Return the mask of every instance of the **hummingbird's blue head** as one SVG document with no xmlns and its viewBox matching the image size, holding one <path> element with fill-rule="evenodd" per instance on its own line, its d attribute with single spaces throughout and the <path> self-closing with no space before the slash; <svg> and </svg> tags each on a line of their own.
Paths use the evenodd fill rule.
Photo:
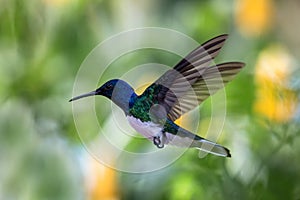
<svg viewBox="0 0 300 200">
<path fill-rule="evenodd" d="M 124 81 L 122 81 L 118 79 L 113 79 L 111 80 L 110 80 L 105 83 L 97 89 L 95 91 L 95 95 L 101 95 L 106 97 L 110 99 L 112 98 L 113 94 L 116 95 L 117 95 L 115 89 L 115 88 L 117 84 L 119 88 Z"/>
<path fill-rule="evenodd" d="M 106 97 L 110 99 L 116 104 L 120 107 L 126 112 L 128 111 L 131 103 L 136 96 L 137 96 L 133 89 L 129 84 L 122 80 L 118 79 L 113 79 L 108 81 L 94 91 L 72 98 L 70 101 L 72 101 L 85 97 L 97 95 L 101 95 Z"/>
</svg>

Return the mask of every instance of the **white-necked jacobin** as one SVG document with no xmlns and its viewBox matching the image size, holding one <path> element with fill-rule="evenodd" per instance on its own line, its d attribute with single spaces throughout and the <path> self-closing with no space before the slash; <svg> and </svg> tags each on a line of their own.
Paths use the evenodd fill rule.
<svg viewBox="0 0 300 200">
<path fill-rule="evenodd" d="M 228 36 L 229 35 L 225 34 L 216 37 L 206 42 L 195 49 L 171 69 L 166 72 L 146 89 L 141 95 L 137 95 L 132 87 L 125 81 L 118 79 L 110 80 L 94 91 L 73 98 L 69 101 L 73 101 L 84 97 L 96 95 L 101 95 L 110 99 L 123 110 L 131 126 L 137 131 L 153 142 L 158 148 L 162 148 L 167 144 L 183 147 L 195 147 L 206 152 L 225 157 L 231 157 L 230 151 L 226 148 L 220 145 L 196 135 L 174 123 L 174 121 L 184 114 L 198 106 L 203 101 L 218 90 L 224 87 L 225 84 L 232 80 L 237 73 L 243 68 L 245 64 L 240 62 L 228 62 L 215 65 L 211 63 L 219 52 Z"/>
</svg>

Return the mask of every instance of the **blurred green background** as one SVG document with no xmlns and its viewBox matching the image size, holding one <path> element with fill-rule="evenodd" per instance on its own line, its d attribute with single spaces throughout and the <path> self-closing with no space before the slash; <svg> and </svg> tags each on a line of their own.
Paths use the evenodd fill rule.
<svg viewBox="0 0 300 200">
<path fill-rule="evenodd" d="M 163 1 L 129 0 L 124 1 L 110 0 L 87 1 L 83 0 L 0 0 L 0 164 L 0 199 L 6 200 L 77 199 L 192 199 L 300 199 L 300 148 L 299 129 L 300 115 L 299 102 L 300 86 L 299 75 L 300 39 L 299 12 L 300 2 L 293 0 L 197 0 L 167 0 Z M 95 161 L 86 151 L 79 140 L 73 120 L 71 105 L 68 101 L 72 94 L 72 90 L 77 71 L 86 56 L 100 42 L 113 35 L 130 29 L 150 26 L 169 28 L 182 32 L 201 43 L 219 34 L 230 33 L 230 38 L 217 60 L 236 60 L 246 62 L 246 68 L 226 87 L 227 103 L 227 116 L 223 134 L 219 141 L 231 150 L 233 157 L 228 159 L 212 156 L 199 159 L 195 150 L 188 151 L 172 165 L 162 170 L 150 173 L 140 174 L 122 173 L 106 167 Z M 204 103 L 201 115 L 205 124 L 205 119 L 210 117 Z M 163 57 L 153 57 L 151 62 L 158 62 Z M 105 117 L 98 116 L 101 123 L 105 123 Z M 179 60 L 167 61 L 174 64 Z"/>
</svg>

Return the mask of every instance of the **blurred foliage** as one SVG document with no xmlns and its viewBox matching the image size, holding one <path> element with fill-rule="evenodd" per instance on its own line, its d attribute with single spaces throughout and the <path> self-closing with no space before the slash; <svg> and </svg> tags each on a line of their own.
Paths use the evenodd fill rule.
<svg viewBox="0 0 300 200">
<path fill-rule="evenodd" d="M 191 0 L 142 1 L 132 0 L 125 1 L 43 0 L 0 0 L 0 157 L 0 199 L 73 199 L 231 199 L 300 199 L 300 124 L 299 96 L 300 92 L 299 47 L 300 41 L 298 35 L 299 1 L 249 0 L 226 1 L 222 0 L 201 1 Z M 73 83 L 78 69 L 86 56 L 98 43 L 115 34 L 130 28 L 155 26 L 173 29 L 189 35 L 200 43 L 221 33 L 230 33 L 230 37 L 221 54 L 217 60 L 239 60 L 247 63 L 246 67 L 233 82 L 226 87 L 227 103 L 227 116 L 224 130 L 219 142 L 230 148 L 233 158 L 227 159 L 211 156 L 199 159 L 196 150 L 189 150 L 172 165 L 155 172 L 140 174 L 133 174 L 114 171 L 98 163 L 87 154 L 77 135 L 72 116 L 71 105 L 66 101 L 71 97 Z M 178 61 L 178 57 L 157 51 L 144 50 L 120 59 L 112 64 L 112 71 L 107 71 L 104 78 L 122 75 L 117 65 L 123 66 L 122 71 L 146 62 L 154 62 L 172 65 Z M 201 110 L 202 126 L 210 116 L 209 103 L 204 103 Z M 101 112 L 97 113 L 100 123 L 105 123 L 105 115 L 110 107 L 102 106 Z M 141 146 L 133 142 L 128 148 L 138 151 Z"/>
</svg>

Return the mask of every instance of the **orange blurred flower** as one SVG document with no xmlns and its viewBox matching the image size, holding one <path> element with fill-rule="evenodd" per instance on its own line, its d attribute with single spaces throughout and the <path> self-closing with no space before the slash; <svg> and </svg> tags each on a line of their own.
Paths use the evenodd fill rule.
<svg viewBox="0 0 300 200">
<path fill-rule="evenodd" d="M 271 46 L 262 52 L 259 57 L 256 66 L 255 76 L 255 80 L 257 85 L 257 91 L 256 100 L 254 106 L 254 110 L 258 113 L 264 116 L 270 120 L 277 122 L 285 122 L 291 119 L 294 115 L 295 110 L 297 105 L 297 98 L 295 94 L 292 90 L 287 87 L 287 82 L 289 78 L 291 71 L 292 59 L 288 54 L 282 47 L 278 46 Z"/>
<path fill-rule="evenodd" d="M 87 171 L 86 181 L 87 185 L 87 195 L 89 200 L 115 200 L 119 199 L 117 185 L 117 181 L 116 172 L 115 170 L 100 163 L 95 159 L 87 155 L 88 156 Z"/>
<path fill-rule="evenodd" d="M 272 23 L 273 15 L 273 1 L 271 0 L 237 0 L 236 2 L 235 15 L 235 20 L 238 28 L 241 33 L 246 36 L 256 36 L 261 34 L 267 31 L 270 27 Z"/>
</svg>

